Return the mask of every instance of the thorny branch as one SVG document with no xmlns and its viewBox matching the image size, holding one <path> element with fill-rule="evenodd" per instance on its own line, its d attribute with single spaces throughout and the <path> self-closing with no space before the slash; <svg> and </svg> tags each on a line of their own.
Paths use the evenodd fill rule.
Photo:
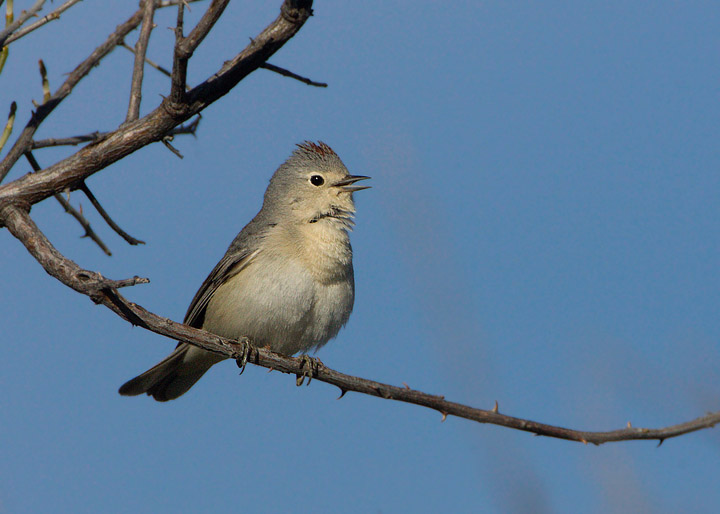
<svg viewBox="0 0 720 514">
<path fill-rule="evenodd" d="M 549 425 L 500 413 L 497 404 L 489 410 L 475 408 L 446 400 L 443 396 L 433 395 L 405 387 L 394 386 L 341 373 L 325 366 L 317 360 L 290 357 L 252 346 L 246 341 L 234 341 L 160 317 L 127 300 L 117 292 L 118 287 L 148 282 L 137 277 L 120 281 L 109 280 L 94 272 L 81 269 L 77 264 L 61 255 L 44 236 L 26 211 L 16 206 L 8 205 L 0 211 L 0 219 L 38 261 L 48 273 L 73 289 L 88 296 L 133 324 L 162 335 L 192 344 L 201 348 L 236 360 L 242 369 L 248 362 L 273 370 L 296 375 L 300 386 L 304 377 L 338 386 L 342 397 L 348 390 L 382 398 L 414 404 L 438 411 L 444 419 L 450 415 L 482 423 L 498 425 L 549 437 L 598 445 L 610 442 L 633 440 L 657 440 L 661 443 L 666 439 L 714 426 L 720 422 L 720 412 L 711 413 L 688 422 L 659 429 L 628 427 L 612 431 L 600 432 L 581 431 Z"/>
</svg>

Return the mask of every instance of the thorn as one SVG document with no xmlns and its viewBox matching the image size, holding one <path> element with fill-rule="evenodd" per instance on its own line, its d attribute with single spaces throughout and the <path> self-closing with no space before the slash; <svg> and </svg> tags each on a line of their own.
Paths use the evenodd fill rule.
<svg viewBox="0 0 720 514">
<path fill-rule="evenodd" d="M 491 410 L 491 412 L 496 413 L 500 412 L 499 411 L 499 406 L 497 401 L 495 401 L 495 405 L 494 406 Z"/>
<path fill-rule="evenodd" d="M 584 439 L 580 439 L 579 441 L 586 445 L 588 444 L 588 441 Z"/>
<path fill-rule="evenodd" d="M 402 383 L 406 389 L 410 390 L 411 388 L 406 382 L 402 382 Z"/>
<path fill-rule="evenodd" d="M 443 422 L 447 419 L 448 413 L 445 412 L 441 412 L 442 416 L 441 423 Z"/>
<path fill-rule="evenodd" d="M 275 370 L 274 369 L 274 368 L 271 367 L 270 369 L 269 367 L 267 373 L 269 373 Z"/>
<path fill-rule="evenodd" d="M 663 444 L 663 443 L 665 439 L 664 438 L 660 438 L 658 441 L 657 449 L 658 448 Z"/>
<path fill-rule="evenodd" d="M 340 388 L 341 393 L 339 397 L 335 399 L 337 400 L 341 399 L 346 394 L 347 390 Z"/>
<path fill-rule="evenodd" d="M 631 422 L 629 420 L 627 423 L 627 428 L 632 428 Z"/>
</svg>

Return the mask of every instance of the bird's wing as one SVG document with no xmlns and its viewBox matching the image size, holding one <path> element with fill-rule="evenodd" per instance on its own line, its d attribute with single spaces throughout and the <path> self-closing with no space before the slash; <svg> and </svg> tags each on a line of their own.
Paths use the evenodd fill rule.
<svg viewBox="0 0 720 514">
<path fill-rule="evenodd" d="M 211 299 L 218 288 L 229 279 L 250 265 L 260 250 L 248 251 L 241 251 L 233 250 L 231 247 L 205 280 L 195 295 L 189 306 L 184 319 L 184 324 L 197 328 L 202 328 L 204 321 L 206 309 Z"/>
</svg>

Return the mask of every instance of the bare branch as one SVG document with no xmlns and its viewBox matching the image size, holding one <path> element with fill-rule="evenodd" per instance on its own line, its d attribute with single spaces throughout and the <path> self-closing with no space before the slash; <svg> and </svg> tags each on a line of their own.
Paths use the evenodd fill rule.
<svg viewBox="0 0 720 514">
<path fill-rule="evenodd" d="M 40 27 L 52 21 L 60 18 L 60 15 L 74 5 L 82 0 L 69 0 L 50 13 L 44 16 L 35 22 L 9 36 L 5 42 L 5 46 L 19 39 Z"/>
<path fill-rule="evenodd" d="M 172 76 L 170 71 L 146 57 L 145 58 L 145 63 L 146 63 L 168 77 Z M 123 47 L 135 55 L 135 49 L 131 47 L 124 42 L 122 42 L 119 46 Z"/>
<path fill-rule="evenodd" d="M 171 100 L 176 103 L 185 98 L 187 67 L 187 62 L 197 48 L 207 35 L 222 14 L 230 0 L 213 0 L 210 6 L 194 28 L 187 37 L 183 37 L 183 5 L 179 3 L 173 66 L 172 77 Z"/>
<path fill-rule="evenodd" d="M 80 211 L 76 210 L 70 203 L 69 200 L 64 197 L 59 193 L 55 193 L 54 197 L 67 213 L 74 217 L 86 232 L 82 237 L 86 237 L 95 242 L 106 255 L 111 256 L 112 254 L 110 250 L 92 228 L 89 222 Z M 30 151 L 25 153 L 26 158 L 35 172 L 41 171 L 41 167 Z"/>
<path fill-rule="evenodd" d="M 97 141 L 108 134 L 108 132 L 99 132 L 97 131 L 90 134 L 76 136 L 65 138 L 51 138 L 32 142 L 31 149 L 37 149 L 58 146 L 73 146 L 87 142 Z"/>
<path fill-rule="evenodd" d="M 131 245 L 145 244 L 144 241 L 134 238 L 128 234 L 118 226 L 105 210 L 91 191 L 84 182 L 78 187 L 86 196 L 101 216 L 111 228 L 127 242 Z"/>
<path fill-rule="evenodd" d="M 381 398 L 409 403 L 437 410 L 444 418 L 450 415 L 482 423 L 492 424 L 555 438 L 599 445 L 610 442 L 634 440 L 656 440 L 660 441 L 714 426 L 720 422 L 720 412 L 712 413 L 681 424 L 655 429 L 626 427 L 618 430 L 603 432 L 579 431 L 505 415 L 498 412 L 497 403 L 491 410 L 479 409 L 448 401 L 442 396 L 428 394 L 405 386 L 399 387 L 341 373 L 305 357 L 293 358 L 252 346 L 245 340 L 240 342 L 231 340 L 160 317 L 127 300 L 118 293 L 117 288 L 147 282 L 147 279 L 134 278 L 120 281 L 109 280 L 94 272 L 82 269 L 55 249 L 34 223 L 26 211 L 14 205 L 6 205 L 0 209 L 0 220 L 24 245 L 48 273 L 75 290 L 104 305 L 129 322 L 154 332 L 236 360 L 242 369 L 248 362 L 273 370 L 296 375 L 298 385 L 302 384 L 301 376 L 338 386 L 342 393 L 353 391 Z"/>
<path fill-rule="evenodd" d="M 181 58 L 179 51 L 180 45 L 184 37 L 184 13 L 185 3 L 181 0 L 178 3 L 178 9 L 176 25 L 174 30 L 175 36 L 175 43 L 173 55 L 173 68 L 171 74 L 171 89 L 170 96 L 174 103 L 179 103 L 185 100 L 187 68 L 187 58 Z"/>
<path fill-rule="evenodd" d="M 111 132 L 101 132 L 97 131 L 92 133 L 84 135 L 80 135 L 66 138 L 49 138 L 32 142 L 32 149 L 39 149 L 48 147 L 63 146 L 75 146 L 84 143 L 97 141 L 107 136 Z M 176 127 L 169 132 L 169 135 L 182 135 L 189 134 L 195 136 L 202 115 L 198 115 L 192 122 Z"/>
<path fill-rule="evenodd" d="M 6 46 L 6 40 L 28 20 L 35 15 L 43 7 L 45 0 L 37 0 L 33 6 L 26 11 L 21 12 L 17 19 L 9 24 L 2 30 L 0 30 L 0 47 Z"/>
<path fill-rule="evenodd" d="M 230 91 L 239 81 L 255 70 L 297 33 L 311 14 L 311 1 L 286 0 L 281 10 L 281 14 L 238 55 L 224 64 L 220 70 L 204 82 L 188 92 L 188 103 L 175 104 L 168 98 L 164 99 L 158 108 L 136 121 L 124 124 L 119 128 L 93 144 L 86 146 L 71 156 L 45 169 L 43 173 L 27 175 L 0 187 L 0 203 L 33 204 L 39 202 L 57 192 L 77 188 L 80 182 L 100 170 L 150 143 L 159 141 L 175 127 L 187 120 Z M 30 138 L 34 132 L 31 119 L 29 126 Z M 23 147 L 24 143 L 16 142 L 15 147 Z M 120 31 L 113 34 L 113 42 Z M 10 159 L 9 153 L 3 164 Z M 139 17 L 136 12 L 132 19 Z M 39 108 L 38 112 L 44 108 L 46 104 Z M 4 171 L 0 164 L 0 172 Z"/>
<path fill-rule="evenodd" d="M 311 86 L 320 87 L 326 87 L 329 85 L 327 83 L 323 83 L 315 82 L 307 78 L 303 77 L 283 68 L 276 66 L 266 62 L 262 65 L 260 67 L 279 74 L 283 76 L 289 77 L 304 83 Z"/>
<path fill-rule="evenodd" d="M 141 31 L 135 49 L 135 57 L 131 87 L 131 92 L 126 122 L 137 120 L 139 117 L 139 112 L 142 94 L 142 85 L 144 70 L 145 57 L 151 32 L 154 27 L 153 22 L 153 17 L 155 9 L 155 0 L 144 0 L 143 9 L 143 18 Z"/>
<path fill-rule="evenodd" d="M 63 99 L 69 95 L 80 80 L 86 76 L 102 59 L 112 51 L 119 42 L 123 40 L 126 35 L 137 27 L 142 19 L 142 10 L 139 10 L 125 22 L 116 28 L 116 30 L 79 65 L 72 71 L 66 80 L 49 100 L 40 105 L 31 118 L 13 146 L 6 156 L 0 163 L 0 181 L 2 181 L 19 158 L 31 147 L 33 135 L 44 120 L 60 103 Z"/>
</svg>

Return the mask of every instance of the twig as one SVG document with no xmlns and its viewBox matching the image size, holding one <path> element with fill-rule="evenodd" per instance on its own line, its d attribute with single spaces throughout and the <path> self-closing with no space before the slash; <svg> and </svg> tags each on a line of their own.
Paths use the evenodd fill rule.
<svg viewBox="0 0 720 514">
<path fill-rule="evenodd" d="M 40 27 L 54 20 L 59 19 L 62 13 L 82 0 L 69 0 L 50 13 L 44 16 L 35 22 L 20 30 L 19 30 L 11 35 L 6 39 L 5 44 L 8 45 Z"/>
<path fill-rule="evenodd" d="M 172 102 L 178 103 L 185 98 L 187 67 L 187 61 L 207 35 L 222 14 L 230 0 L 212 0 L 211 4 L 197 24 L 187 37 L 183 37 L 183 5 L 179 4 L 176 30 L 176 39 L 172 75 L 172 84 L 170 98 Z"/>
<path fill-rule="evenodd" d="M 87 142 L 97 141 L 109 133 L 107 132 L 99 132 L 97 131 L 90 134 L 76 136 L 65 138 L 51 138 L 32 142 L 31 149 L 37 149 L 58 146 L 73 146 Z"/>
<path fill-rule="evenodd" d="M 165 68 L 146 57 L 145 58 L 145 63 L 146 63 L 168 77 L 171 77 L 171 71 Z M 119 46 L 123 47 L 135 55 L 135 49 L 123 42 Z"/>
<path fill-rule="evenodd" d="M 133 278 L 122 281 L 112 281 L 95 272 L 82 269 L 55 249 L 34 223 L 26 211 L 14 205 L 6 205 L 0 209 L 0 220 L 24 245 L 48 273 L 75 290 L 104 305 L 129 322 L 154 332 L 236 360 L 242 368 L 248 362 L 270 369 L 335 385 L 343 393 L 353 391 L 381 398 L 409 403 L 437 410 L 444 418 L 450 415 L 482 423 L 493 424 L 549 437 L 598 445 L 610 442 L 636 440 L 657 440 L 662 442 L 667 439 L 714 426 L 720 422 L 720 412 L 711 413 L 684 423 L 657 429 L 627 427 L 619 430 L 600 432 L 580 431 L 536 422 L 499 413 L 496 404 L 491 410 L 479 409 L 447 400 L 443 397 L 404 387 L 394 386 L 338 372 L 317 362 L 309 366 L 307 358 L 293 358 L 250 345 L 246 340 L 234 341 L 160 317 L 127 300 L 118 293 L 117 287 L 144 283 L 146 279 Z"/>
<path fill-rule="evenodd" d="M 52 196 L 58 201 L 65 211 L 76 219 L 86 232 L 82 237 L 87 237 L 94 241 L 106 255 L 111 256 L 112 254 L 108 247 L 104 243 L 99 236 L 95 233 L 90 224 L 83 214 L 74 208 L 67 199 L 60 194 L 58 192 Z M 39 171 L 42 169 L 39 164 L 30 151 L 29 151 L 24 154 L 26 158 L 35 172 Z"/>
<path fill-rule="evenodd" d="M 142 10 L 139 10 L 120 26 L 78 66 L 72 71 L 66 80 L 49 100 L 45 102 L 32 114 L 31 118 L 7 155 L 0 163 L 0 181 L 2 181 L 17 161 L 27 150 L 31 148 L 33 135 L 44 120 L 60 103 L 63 99 L 69 95 L 80 80 L 86 76 L 104 57 L 112 51 L 119 42 L 123 40 L 126 35 L 137 27 L 142 19 Z"/>
<path fill-rule="evenodd" d="M 133 237 L 128 234 L 118 226 L 105 210 L 91 191 L 84 182 L 80 184 L 79 188 L 86 196 L 101 216 L 111 228 L 127 242 L 131 245 L 145 244 L 145 242 Z"/>
<path fill-rule="evenodd" d="M 260 67 L 279 74 L 283 76 L 289 77 L 297 80 L 311 86 L 320 87 L 328 87 L 328 84 L 326 83 L 315 82 L 307 78 L 303 77 L 283 68 L 276 66 L 266 62 L 260 66 Z"/>
<path fill-rule="evenodd" d="M 16 113 L 17 105 L 14 100 L 11 104 L 7 122 L 5 127 L 0 137 L 0 151 L 2 150 L 12 132 L 13 127 Z"/>
<path fill-rule="evenodd" d="M 142 94 L 142 85 L 144 70 L 145 57 L 151 32 L 153 28 L 153 17 L 155 9 L 155 0 L 144 0 L 143 9 L 143 18 L 141 30 L 135 49 L 135 57 L 131 87 L 131 92 L 126 122 L 137 120 L 139 116 L 139 112 Z"/>
<path fill-rule="evenodd" d="M 111 132 L 95 132 L 85 135 L 81 135 L 65 138 L 50 138 L 42 140 L 33 141 L 32 145 L 32 149 L 39 149 L 48 147 L 65 146 L 75 146 L 84 143 L 98 141 L 107 136 Z M 170 131 L 169 135 L 180 135 L 189 134 L 195 136 L 202 115 L 198 115 L 192 122 L 176 127 Z"/>
<path fill-rule="evenodd" d="M 10 35 L 22 26 L 25 22 L 36 14 L 43 6 L 45 0 L 37 0 L 35 4 L 31 8 L 26 11 L 21 12 L 17 19 L 9 24 L 2 30 L 0 30 L 0 47 L 6 46 L 6 41 Z"/>
<path fill-rule="evenodd" d="M 170 97 L 174 103 L 179 103 L 185 100 L 187 68 L 187 58 L 181 58 L 180 51 L 180 45 L 184 37 L 184 15 L 185 3 L 181 0 L 178 3 L 176 26 L 174 30 L 175 42 L 173 54 L 173 65 L 171 75 L 171 88 Z"/>
</svg>

